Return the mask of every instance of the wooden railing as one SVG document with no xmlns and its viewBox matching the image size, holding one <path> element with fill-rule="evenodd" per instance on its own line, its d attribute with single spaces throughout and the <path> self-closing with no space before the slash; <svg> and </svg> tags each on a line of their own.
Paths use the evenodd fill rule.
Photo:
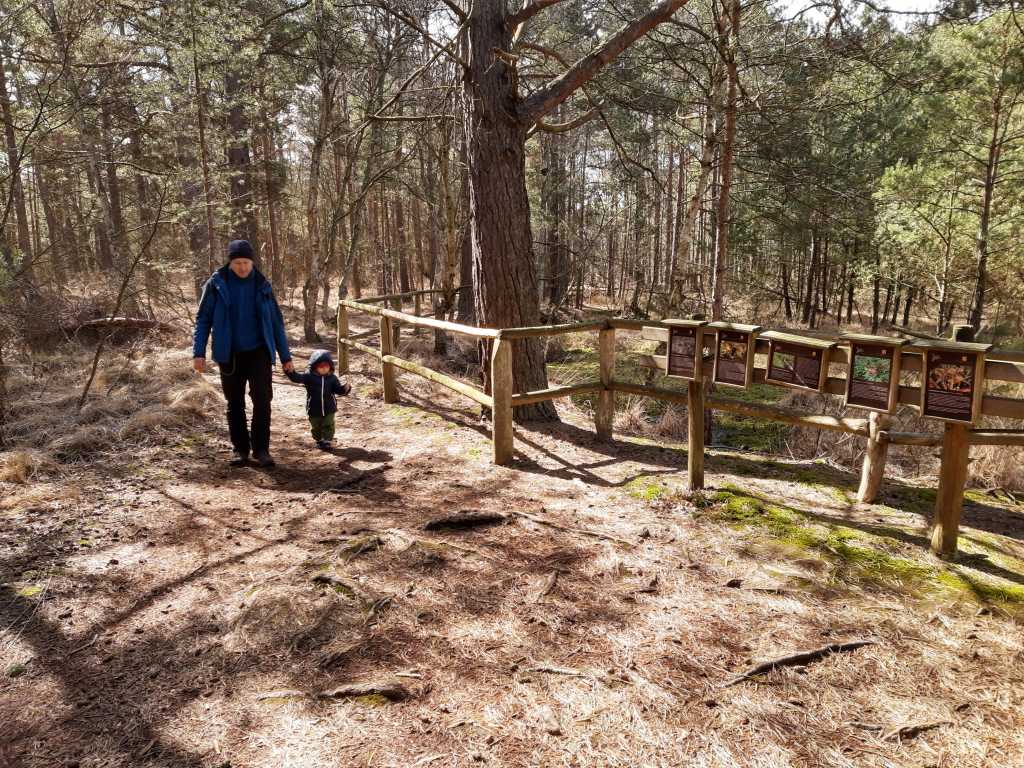
<svg viewBox="0 0 1024 768">
<path fill-rule="evenodd" d="M 701 381 L 687 381 L 686 391 L 615 380 L 616 331 L 641 332 L 647 340 L 666 341 L 670 323 L 614 319 L 557 325 L 500 329 L 481 328 L 375 306 L 397 297 L 375 297 L 374 302 L 343 300 L 338 308 L 338 370 L 348 371 L 348 350 L 355 349 L 380 359 L 385 403 L 397 402 L 396 368 L 411 372 L 469 398 L 492 411 L 493 462 L 503 466 L 513 459 L 513 408 L 588 393 L 598 393 L 594 409 L 595 430 L 600 439 L 612 439 L 615 393 L 639 395 L 688 406 L 688 486 L 693 490 L 704 489 L 704 410 L 719 410 L 793 425 L 844 432 L 866 438 L 867 443 L 857 501 L 873 503 L 881 487 L 889 445 L 942 446 L 940 476 L 931 541 L 932 550 L 946 557 L 955 554 L 970 445 L 1024 446 L 1024 430 L 973 428 L 964 424 L 946 423 L 942 435 L 891 430 L 892 418 L 886 414 L 873 412 L 862 418 L 809 413 L 793 408 L 756 403 L 716 394 L 706 394 Z M 583 332 L 598 332 L 599 379 L 514 394 L 511 346 L 517 340 Z M 484 339 L 490 343 L 490 392 L 396 355 L 397 322 Z M 1024 363 L 1018 353 L 993 351 L 985 355 L 985 380 L 1024 383 Z M 980 413 L 1024 421 L 1024 399 L 985 394 Z M 380 349 L 356 341 L 369 333 L 349 335 L 348 314 L 351 310 L 379 317 Z M 921 371 L 923 350 L 910 344 L 901 348 L 902 371 Z M 921 402 L 920 386 L 899 386 L 899 403 L 916 404 Z M 846 391 L 846 377 L 827 376 L 822 392 L 840 395 Z M 641 366 L 666 371 L 666 355 L 641 355 Z M 849 351 L 841 346 L 832 350 L 830 366 L 849 366 Z M 765 382 L 766 366 L 754 364 L 753 382 Z M 754 354 L 767 352 L 768 341 L 757 339 Z M 712 363 L 704 359 L 702 369 L 706 378 L 712 374 Z M 413 294 L 399 294 L 398 305 Z"/>
</svg>

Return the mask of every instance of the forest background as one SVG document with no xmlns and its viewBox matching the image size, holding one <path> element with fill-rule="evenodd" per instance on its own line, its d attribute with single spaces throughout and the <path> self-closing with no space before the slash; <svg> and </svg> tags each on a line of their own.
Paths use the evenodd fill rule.
<svg viewBox="0 0 1024 768">
<path fill-rule="evenodd" d="M 856 2 L 807 5 L 708 0 L 656 4 L 534 0 L 518 11 L 492 0 L 465 9 L 453 2 L 41 2 L 8 6 L 1 21 L 0 92 L 5 146 L 0 175 L 0 356 L 46 350 L 109 314 L 189 326 L 199 290 L 233 237 L 248 238 L 282 298 L 301 307 L 303 336 L 312 343 L 331 322 L 337 298 L 437 288 L 437 312 L 494 327 L 580 317 L 597 307 L 643 318 L 689 314 L 806 328 L 856 327 L 877 333 L 898 325 L 943 335 L 955 321 L 974 325 L 983 339 L 1013 348 L 1024 337 L 1022 217 L 1024 34 L 1015 5 L 957 3 L 920 14 Z M 519 389 L 536 388 L 546 375 L 536 350 L 516 359 Z M 501 142 L 488 132 L 509 109 L 518 111 Z M 505 139 L 522 157 L 486 156 Z M 499 197 L 523 179 L 526 196 Z M 508 271 L 514 290 L 497 279 Z M 541 405 L 531 417 L 553 415 Z"/>
</svg>

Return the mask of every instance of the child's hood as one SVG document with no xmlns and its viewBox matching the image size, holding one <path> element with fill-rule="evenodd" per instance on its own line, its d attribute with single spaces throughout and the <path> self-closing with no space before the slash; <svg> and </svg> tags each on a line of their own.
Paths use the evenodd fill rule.
<svg viewBox="0 0 1024 768">
<path fill-rule="evenodd" d="M 329 351 L 325 350 L 315 350 L 310 357 L 308 365 L 308 371 L 315 373 L 316 366 L 321 363 L 328 363 L 330 366 L 330 372 L 334 373 L 335 369 L 335 365 L 332 357 Z"/>
</svg>

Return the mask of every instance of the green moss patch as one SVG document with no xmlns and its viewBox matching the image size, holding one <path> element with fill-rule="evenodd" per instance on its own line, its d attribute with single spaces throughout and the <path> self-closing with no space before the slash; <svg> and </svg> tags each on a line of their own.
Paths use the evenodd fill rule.
<svg viewBox="0 0 1024 768">
<path fill-rule="evenodd" d="M 829 524 L 802 512 L 747 493 L 736 487 L 727 487 L 707 498 L 704 507 L 698 503 L 697 517 L 723 522 L 753 538 L 767 538 L 788 553 L 812 552 L 829 565 L 828 579 L 832 585 L 855 584 L 919 595 L 952 592 L 969 595 L 981 602 L 990 602 L 1019 607 L 1024 605 L 1024 587 L 1015 580 L 1024 581 L 1024 559 L 1017 558 L 1012 543 L 966 539 L 960 547 L 967 556 L 960 563 L 938 564 L 924 548 L 901 541 L 911 533 L 895 527 L 880 527 L 867 531 L 840 524 Z M 993 563 L 1007 578 L 985 571 L 984 562 Z"/>
<path fill-rule="evenodd" d="M 673 492 L 671 487 L 665 483 L 649 476 L 644 475 L 633 479 L 625 485 L 625 487 L 630 496 L 641 501 L 652 502 L 663 499 Z"/>
</svg>

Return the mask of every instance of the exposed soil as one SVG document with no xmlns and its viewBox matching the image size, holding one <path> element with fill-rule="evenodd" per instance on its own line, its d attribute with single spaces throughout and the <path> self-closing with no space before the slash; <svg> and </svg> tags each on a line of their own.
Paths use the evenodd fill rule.
<svg viewBox="0 0 1024 768">
<path fill-rule="evenodd" d="M 1024 766 L 1024 641 L 1012 608 L 965 592 L 923 592 L 892 581 L 837 578 L 828 552 L 781 549 L 768 533 L 711 515 L 722 498 L 683 495 L 685 453 L 643 440 L 599 443 L 577 411 L 567 412 L 568 424 L 517 430 L 515 466 L 492 467 L 487 427 L 456 397 L 403 375 L 403 405 L 382 404 L 376 370 L 356 354 L 353 395 L 342 403 L 334 452 L 314 449 L 303 412 L 304 391 L 275 374 L 273 470 L 230 469 L 222 412 L 212 409 L 206 428 L 184 433 L 174 449 L 156 446 L 85 465 L 60 480 L 3 488 L 22 496 L 0 516 L 0 766 L 472 766 Z M 822 524 L 886 534 L 900 552 L 942 569 L 924 553 L 925 505 L 916 490 L 891 485 L 884 506 L 860 507 L 847 501 L 857 478 L 819 465 L 790 464 L 737 453 L 710 453 L 708 485 L 780 500 Z M 1015 563 L 1024 540 L 1024 510 L 982 500 L 968 506 L 965 534 L 999 544 Z M 830 644 L 865 639 L 873 644 L 722 687 L 757 662 Z M 425 531 L 429 521 L 460 513 L 503 515 L 485 525 Z M 989 564 L 999 578 L 1020 586 L 1024 574 Z M 353 683 L 385 686 L 344 693 L 336 689 Z"/>
</svg>

